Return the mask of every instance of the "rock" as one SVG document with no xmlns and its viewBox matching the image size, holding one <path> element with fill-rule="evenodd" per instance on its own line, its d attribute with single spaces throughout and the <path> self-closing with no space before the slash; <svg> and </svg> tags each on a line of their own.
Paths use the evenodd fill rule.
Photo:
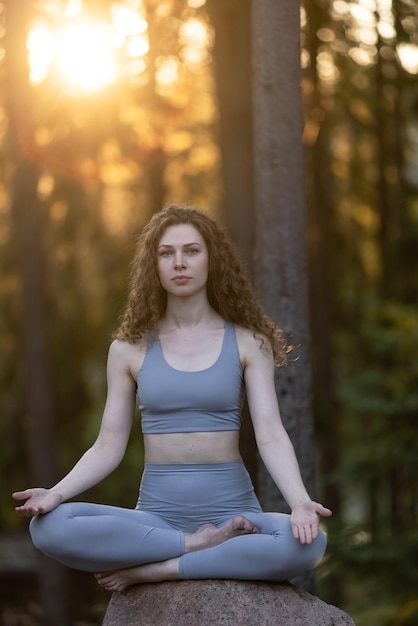
<svg viewBox="0 0 418 626">
<path fill-rule="evenodd" d="M 352 619 L 341 610 L 324 602 L 298 587 L 289 583 L 271 583 L 247 581 L 221 580 L 210 580 L 184 581 L 137 585 L 128 589 L 123 593 L 113 593 L 102 626 L 354 626 Z"/>
</svg>

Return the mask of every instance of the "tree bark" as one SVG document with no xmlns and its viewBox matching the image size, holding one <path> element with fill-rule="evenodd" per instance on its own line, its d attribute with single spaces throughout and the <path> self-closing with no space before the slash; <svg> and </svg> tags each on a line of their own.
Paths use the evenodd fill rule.
<svg viewBox="0 0 418 626">
<path fill-rule="evenodd" d="M 214 55 L 220 128 L 220 143 L 222 158 L 223 192 L 222 205 L 222 215 L 228 232 L 231 236 L 248 271 L 249 277 L 254 278 L 254 182 L 252 114 L 251 47 L 251 0 L 209 0 L 208 5 L 209 14 L 215 31 Z M 240 438 L 240 448 L 243 459 L 257 489 L 257 467 L 255 439 L 247 405 L 243 411 L 243 421 Z"/>
<path fill-rule="evenodd" d="M 23 0 L 19 2 L 9 2 L 7 8 L 7 56 L 8 112 L 14 164 L 11 193 L 11 210 L 13 218 L 17 261 L 20 274 L 22 309 L 23 365 L 25 372 L 29 455 L 31 478 L 34 486 L 50 487 L 57 479 L 57 456 L 55 451 L 53 387 L 49 349 L 49 325 L 45 292 L 45 278 L 43 260 L 43 232 L 41 208 L 37 195 L 38 171 L 33 159 L 34 131 L 29 108 L 32 95 L 29 88 L 25 43 L 30 14 L 30 3 Z M 68 624 L 67 585 L 67 572 L 61 565 L 40 555 L 39 560 L 39 580 L 44 626 L 54 626 Z"/>
<path fill-rule="evenodd" d="M 254 224 L 253 148 L 252 117 L 251 48 L 251 0 L 209 0 L 208 9 L 215 32 L 214 56 L 220 126 L 220 142 L 222 158 L 223 192 L 223 211 L 227 228 L 233 239 L 248 269 L 249 274 L 253 276 Z"/>
<path fill-rule="evenodd" d="M 310 494 L 314 496 L 314 466 L 311 391 L 310 344 L 305 195 L 304 190 L 305 184 L 302 139 L 302 106 L 300 86 L 300 27 L 298 3 L 273 0 L 259 0 L 253 3 L 252 17 L 253 31 L 255 187 L 256 244 L 256 283 L 260 297 L 269 315 L 283 329 L 288 340 L 294 346 L 295 364 L 277 373 L 276 386 L 284 423 L 296 449 L 303 479 Z M 274 486 L 264 467 L 260 464 L 260 495 L 264 508 L 271 510 L 286 510 L 285 502 Z"/>
</svg>

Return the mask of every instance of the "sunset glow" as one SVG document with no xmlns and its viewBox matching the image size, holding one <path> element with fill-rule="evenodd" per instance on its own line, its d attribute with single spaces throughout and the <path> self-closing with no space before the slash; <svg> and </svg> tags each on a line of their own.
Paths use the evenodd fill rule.
<svg viewBox="0 0 418 626">
<path fill-rule="evenodd" d="M 27 41 L 28 58 L 31 82 L 37 84 L 41 83 L 48 78 L 63 86 L 71 94 L 96 92 L 116 82 L 123 75 L 134 79 L 134 74 L 143 72 L 146 66 L 144 58 L 150 49 L 147 34 L 148 25 L 140 9 L 139 3 L 135 3 L 134 9 L 132 3 L 116 2 L 112 5 L 108 21 L 83 13 L 83 4 L 81 0 L 69 0 L 60 15 L 55 11 L 51 14 L 50 5 L 46 4 L 44 14 L 33 21 Z"/>
<path fill-rule="evenodd" d="M 63 28 L 59 34 L 55 51 L 55 65 L 56 71 L 61 80 L 71 88 L 79 88 L 84 91 L 96 91 L 114 82 L 117 77 L 117 67 L 111 44 L 111 33 L 106 25 L 84 21 L 78 24 L 76 23 Z"/>
</svg>

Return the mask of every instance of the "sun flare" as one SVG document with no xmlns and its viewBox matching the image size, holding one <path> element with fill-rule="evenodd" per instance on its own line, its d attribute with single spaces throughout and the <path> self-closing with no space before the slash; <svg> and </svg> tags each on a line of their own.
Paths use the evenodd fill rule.
<svg viewBox="0 0 418 626">
<path fill-rule="evenodd" d="M 115 83 L 123 76 L 144 71 L 146 65 L 144 58 L 149 50 L 147 33 L 148 25 L 140 10 L 121 2 L 116 2 L 112 5 L 108 21 L 84 14 L 82 1 L 70 3 L 72 11 L 66 10 L 59 16 L 43 15 L 32 22 L 27 41 L 28 59 L 30 71 L 30 81 L 35 84 L 41 84 L 47 77 L 62 85 L 71 93 L 89 93 L 96 92 Z"/>
<path fill-rule="evenodd" d="M 57 74 L 69 87 L 78 88 L 84 91 L 96 91 L 114 82 L 118 74 L 115 56 L 111 47 L 111 33 L 102 25 L 84 21 L 79 24 L 74 24 L 63 28 L 59 34 L 57 42 L 55 60 Z"/>
</svg>

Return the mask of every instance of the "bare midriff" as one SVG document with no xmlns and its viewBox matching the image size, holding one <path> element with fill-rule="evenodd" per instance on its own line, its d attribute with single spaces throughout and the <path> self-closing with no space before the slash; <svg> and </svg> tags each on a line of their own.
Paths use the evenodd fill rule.
<svg viewBox="0 0 418 626">
<path fill-rule="evenodd" d="M 144 434 L 145 463 L 219 463 L 237 461 L 241 460 L 239 449 L 239 431 L 219 431 L 213 432 L 174 433 L 154 434 Z"/>
</svg>

